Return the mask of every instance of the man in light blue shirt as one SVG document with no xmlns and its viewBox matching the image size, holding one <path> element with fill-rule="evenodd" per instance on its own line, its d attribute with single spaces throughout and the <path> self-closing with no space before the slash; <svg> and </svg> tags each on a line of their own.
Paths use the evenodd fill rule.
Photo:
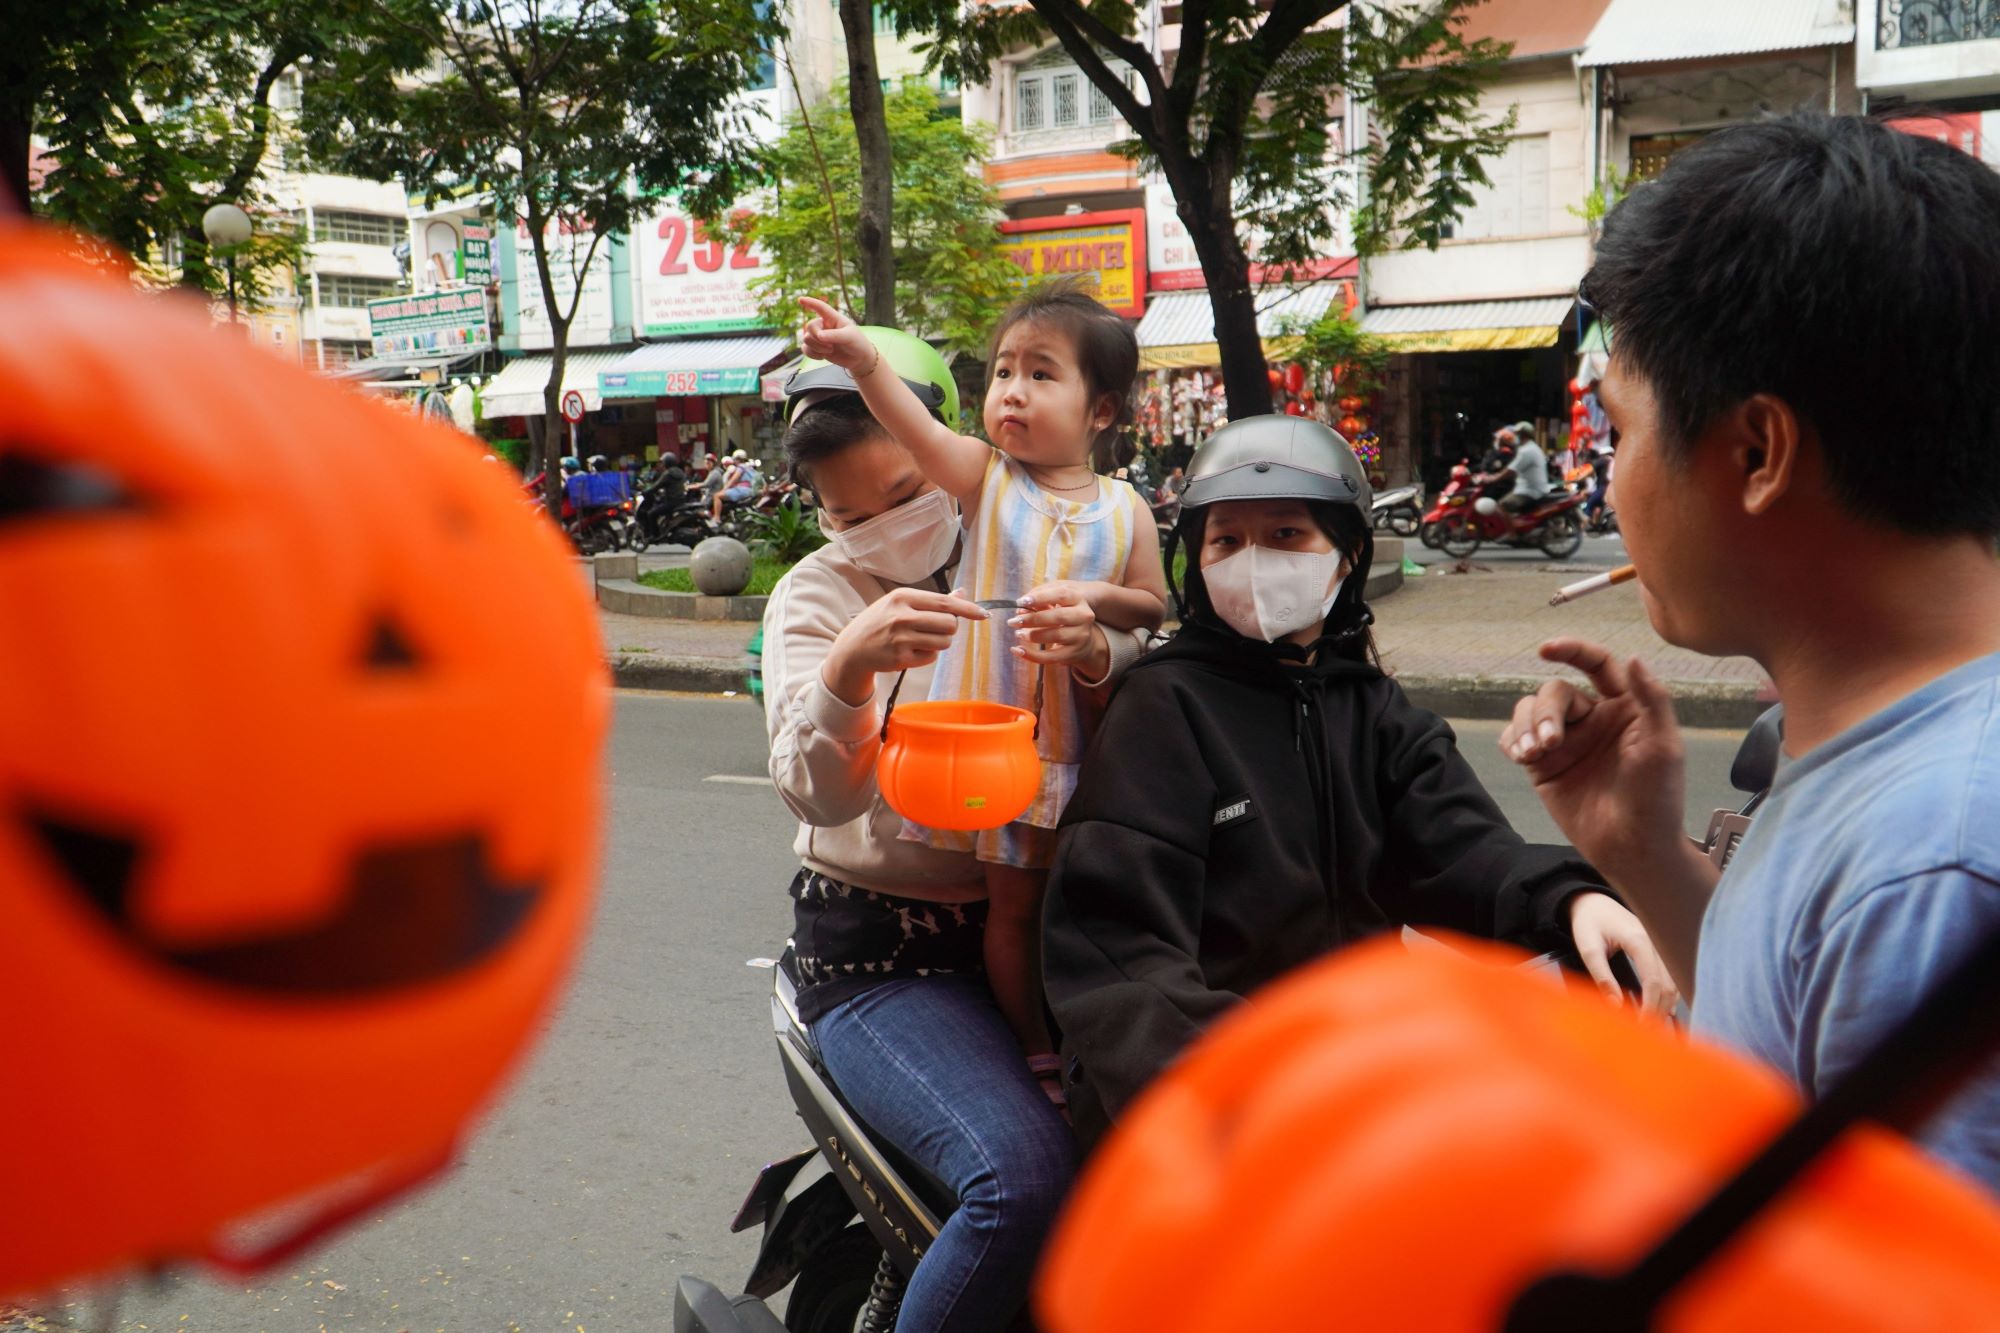
<svg viewBox="0 0 2000 1333">
<path fill-rule="evenodd" d="M 1651 623 L 1666 641 L 1715 655 L 1749 655 L 1768 672 L 1785 705 L 1785 768 L 1724 874 L 1683 837 L 1683 750 L 1668 694 L 1641 663 L 1573 639 L 1546 643 L 1542 656 L 1583 670 L 1594 690 L 1555 680 L 1520 705 L 1500 744 L 1528 770 L 1549 812 L 1642 918 L 1692 1004 L 1694 1030 L 1766 1062 L 1811 1095 L 1825 1092 L 2000 924 L 2000 365 L 2000 175 L 1957 150 L 1854 117 L 1799 116 L 1721 130 L 1685 152 L 1611 214 L 1582 293 L 1611 329 L 1611 362 L 1599 390 L 1619 447 L 1615 502 Z M 1961 1174 L 2000 1195 L 2000 1058 L 1987 1063 L 1919 1133 L 1923 1146 Z M 1907 376 L 1937 389 L 1885 403 L 1874 386 Z"/>
</svg>

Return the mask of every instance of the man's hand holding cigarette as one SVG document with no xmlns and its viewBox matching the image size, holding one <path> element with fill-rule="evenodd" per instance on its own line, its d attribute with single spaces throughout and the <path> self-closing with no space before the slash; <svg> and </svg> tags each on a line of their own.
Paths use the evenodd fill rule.
<svg viewBox="0 0 2000 1333">
<path fill-rule="evenodd" d="M 1606 877 L 1645 924 L 1685 996 L 1692 995 L 1694 954 L 1702 915 L 1718 874 L 1684 834 L 1684 748 L 1668 692 L 1637 658 L 1622 662 L 1599 644 L 1561 637 L 1541 645 L 1542 659 L 1579 670 L 1589 679 L 1589 690 L 1563 679 L 1550 680 L 1534 695 L 1520 700 L 1499 742 L 1503 753 L 1526 770 L 1541 801 L 1566 836 Z"/>
</svg>

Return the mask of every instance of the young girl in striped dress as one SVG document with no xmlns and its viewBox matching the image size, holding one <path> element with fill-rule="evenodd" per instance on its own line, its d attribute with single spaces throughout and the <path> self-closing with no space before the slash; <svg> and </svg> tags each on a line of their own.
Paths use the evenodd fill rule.
<svg viewBox="0 0 2000 1333">
<path fill-rule="evenodd" d="M 1055 846 L 1055 827 L 1073 789 L 1088 735 L 1075 677 L 1094 684 L 1109 668 L 1107 631 L 1155 630 L 1164 620 L 1166 590 L 1156 528 L 1138 491 L 1092 469 L 1106 467 L 1137 373 L 1137 346 L 1129 325 L 1075 286 L 1057 285 L 1028 294 L 1003 315 L 995 334 L 983 416 L 989 443 L 941 425 L 896 374 L 877 374 L 881 357 L 865 333 L 824 302 L 805 298 L 804 352 L 848 369 L 874 417 L 910 452 L 928 479 L 959 500 L 966 532 L 957 577 L 971 600 L 1013 602 L 1020 610 L 1005 621 L 975 622 L 944 651 L 934 675 L 933 696 L 1005 703 L 1037 711 L 1043 783 L 1032 806 L 1013 824 L 973 835 L 909 826 L 904 836 L 974 852 L 985 869 L 989 900 L 985 955 L 990 987 L 1046 1086 L 1054 1087 L 1055 1057 L 1043 1012 L 1040 967 L 1040 905 Z"/>
</svg>

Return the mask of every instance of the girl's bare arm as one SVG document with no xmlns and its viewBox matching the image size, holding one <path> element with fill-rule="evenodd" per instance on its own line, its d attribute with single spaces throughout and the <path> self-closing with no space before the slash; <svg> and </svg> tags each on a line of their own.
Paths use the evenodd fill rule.
<svg viewBox="0 0 2000 1333">
<path fill-rule="evenodd" d="M 859 326 L 828 304 L 814 298 L 800 298 L 801 306 L 815 316 L 802 328 L 802 348 L 807 356 L 827 360 L 851 372 L 872 415 L 913 457 L 926 478 L 964 503 L 976 498 L 991 457 L 991 446 L 975 437 L 961 436 L 936 419 L 904 381 L 882 363 L 879 351 Z"/>
</svg>

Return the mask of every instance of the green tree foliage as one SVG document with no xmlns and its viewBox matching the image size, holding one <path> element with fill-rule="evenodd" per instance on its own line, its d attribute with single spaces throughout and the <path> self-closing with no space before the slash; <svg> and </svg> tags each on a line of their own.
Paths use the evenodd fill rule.
<svg viewBox="0 0 2000 1333">
<path fill-rule="evenodd" d="M 1280 274 L 1325 253 L 1343 215 L 1353 216 L 1357 248 L 1366 255 L 1394 245 L 1436 245 L 1486 177 L 1481 161 L 1502 151 L 1513 121 L 1480 113 L 1479 92 L 1510 49 L 1503 43 L 1465 37 L 1465 13 L 1476 0 L 1184 0 L 1179 51 L 1163 64 L 1138 35 L 1143 7 L 1134 0 L 1028 0 L 1028 7 L 952 6 L 939 0 L 909 1 L 911 24 L 935 24 L 932 62 L 965 81 L 983 81 L 998 53 L 1054 38 L 1120 114 L 1135 137 L 1112 148 L 1164 175 L 1207 280 L 1232 418 L 1271 411 L 1272 403 L 1256 328 L 1252 259 Z M 1331 131 L 1344 97 L 1368 103 L 1371 131 L 1363 148 L 1351 154 Z M 1261 237 L 1254 258 L 1245 241 Z M 1119 65 L 1137 76 L 1128 85 Z"/>
<path fill-rule="evenodd" d="M 998 197 L 976 169 L 991 149 L 989 132 L 940 115 L 936 93 L 914 82 L 891 94 L 885 102 L 894 169 L 892 232 L 896 271 L 894 324 L 919 336 L 945 341 L 947 351 L 982 353 L 998 314 L 1015 291 L 1019 273 L 1000 248 Z M 846 93 L 837 87 L 830 102 L 810 111 L 812 134 L 797 114 L 762 159 L 771 186 L 771 205 L 759 215 L 744 214 L 710 224 L 733 242 L 747 242 L 752 232 L 771 262 L 768 275 L 753 282 L 767 322 L 780 329 L 798 323 L 797 297 L 838 293 L 835 229 L 848 239 L 840 252 L 847 265 L 854 262 L 856 220 L 852 203 L 859 186 L 861 159 L 852 120 L 837 111 Z M 839 216 L 834 214 L 813 153 L 815 138 Z"/>
<path fill-rule="evenodd" d="M 377 179 L 399 179 L 434 201 L 469 190 L 489 194 L 503 224 L 524 225 L 552 334 L 552 374 L 546 386 L 542 454 L 550 510 L 559 508 L 560 393 L 572 325 L 588 271 L 606 240 L 624 232 L 664 194 L 678 192 L 697 213 L 722 210 L 753 177 L 755 144 L 737 95 L 756 80 L 779 26 L 755 0 L 566 0 L 373 0 L 391 34 L 315 67 L 306 91 L 304 123 L 310 153 L 336 170 Z M 558 300 L 553 275 L 557 264 L 568 265 L 575 284 L 567 303 Z"/>
<path fill-rule="evenodd" d="M 1334 309 L 1315 321 L 1286 321 L 1281 331 L 1302 340 L 1293 358 L 1305 366 L 1315 381 L 1329 375 L 1338 381 L 1338 392 L 1343 395 L 1371 396 L 1384 386 L 1392 346 L 1383 339 L 1367 334 L 1343 310 Z"/>
<path fill-rule="evenodd" d="M 236 255 L 239 296 L 252 302 L 268 290 L 272 273 L 296 267 L 302 240 L 270 194 L 270 153 L 283 145 L 287 130 L 273 97 L 290 71 L 374 34 L 378 13 L 367 0 L 66 0 L 62 3 L 16 5 L 0 50 L 0 166 L 8 191 L 38 214 L 119 248 L 152 265 L 152 276 L 219 293 L 225 283 L 221 264 L 208 254 L 200 216 L 214 202 L 235 202 L 252 215 L 258 234 Z M 47 171 L 31 188 L 28 167 L 30 134 L 46 141 Z"/>
</svg>

